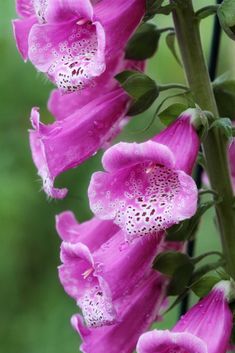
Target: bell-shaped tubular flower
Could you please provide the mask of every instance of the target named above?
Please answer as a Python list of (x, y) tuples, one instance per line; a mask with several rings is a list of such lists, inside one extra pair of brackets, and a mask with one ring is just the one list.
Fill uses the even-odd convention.
[[(111, 71), (110, 62), (122, 53), (128, 40), (139, 24), (145, 12), (145, 0), (121, 0), (111, 1), (107, 0), (95, 1), (85, 0), (81, 1), (65, 0), (17, 0), (17, 12), (21, 19), (13, 20), (13, 28), (18, 49), (25, 61), (29, 59), (38, 70), (42, 72), (64, 92), (73, 92), (95, 84), (94, 79), (102, 75), (106, 70)], [(118, 26), (122, 30), (117, 30)]]
[[(152, 271), (152, 263), (157, 253), (161, 248), (162, 234), (151, 235), (142, 239), (137, 239), (131, 245), (123, 240), (123, 232), (118, 229), (114, 235), (115, 225), (111, 225), (109, 221), (100, 221), (93, 219), (84, 224), (78, 225), (71, 213), (63, 213), (57, 217), (57, 228), (60, 234), (63, 235), (63, 241), (61, 247), (61, 258), (62, 264), (59, 268), (59, 274), (60, 280), (66, 292), (75, 299), (77, 303), (81, 308), (84, 318), (88, 327), (98, 327), (115, 323), (119, 321), (121, 308), (122, 298), (131, 294), (134, 288), (140, 284)], [(99, 240), (99, 246), (96, 245)]]
[(95, 328), (87, 328), (83, 323), (82, 317), (79, 315), (74, 315), (71, 321), (74, 328), (80, 335), (82, 339), (82, 344), (80, 348), (81, 352), (86, 353), (102, 353), (106, 352), (113, 353), (132, 353), (135, 349), (138, 338), (144, 332), (151, 326), (154, 321), (158, 320), (160, 311), (165, 302), (166, 294), (166, 287), (167, 281), (156, 272), (152, 270), (150, 274), (136, 287), (130, 295), (122, 298), (119, 303), (119, 311), (118, 322), (110, 326), (106, 326)]
[(142, 143), (119, 143), (111, 147), (104, 153), (102, 161), (105, 172), (96, 172), (92, 176), (88, 191), (91, 209), (98, 218), (105, 219), (111, 219), (124, 230), (126, 239), (130, 241), (136, 237), (158, 232), (164, 230), (185, 219), (192, 217), (196, 211), (198, 192), (194, 181), (189, 174), (195, 161), (199, 147), (199, 140), (196, 132), (190, 123), (190, 112), (185, 112), (175, 122), (152, 140)]
[(165, 330), (153, 330), (142, 335), (139, 340), (137, 346), (137, 353), (168, 353), (172, 352), (177, 353), (226, 353), (229, 343), (230, 336), (232, 328), (232, 315), (228, 303), (228, 289), (230, 285), (228, 281), (222, 281), (212, 289), (212, 290), (209, 294), (186, 313), (179, 321), (171, 331)]
[(119, 132), (121, 128), (130, 103), (130, 99), (122, 89), (118, 88), (93, 100), (66, 118), (55, 122), (49, 125), (45, 125), (40, 122), (39, 112), (37, 108), (32, 108), (31, 119), (33, 130), (30, 130), (30, 144), (34, 163), (38, 170), (38, 175), (43, 179), (43, 189), (49, 197), (58, 198), (62, 198), (67, 194), (67, 189), (56, 189), (53, 184), (56, 177), (61, 173), (69, 169), (77, 166), (96, 153), (99, 149), (103, 147)]
[(178, 169), (182, 170), (188, 174), (191, 174), (197, 157), (200, 144), (200, 140), (193, 124), (196, 115), (198, 114), (196, 109), (188, 109), (180, 115), (178, 119), (165, 129), (154, 137), (152, 140), (159, 143), (163, 144), (169, 147), (175, 156), (177, 170)]
[(124, 59), (124, 53), (118, 57), (118, 61), (115, 57), (110, 64), (111, 68), (110, 71), (106, 70), (103, 75), (96, 80), (96, 84), (81, 91), (77, 91), (70, 94), (64, 94), (58, 89), (53, 90), (50, 96), (48, 103), (48, 109), (57, 120), (62, 120), (93, 100), (98, 98), (120, 87), (117, 80), (113, 76), (123, 71), (127, 70), (140, 71), (144, 71), (145, 67), (145, 61), (140, 61), (128, 60)]

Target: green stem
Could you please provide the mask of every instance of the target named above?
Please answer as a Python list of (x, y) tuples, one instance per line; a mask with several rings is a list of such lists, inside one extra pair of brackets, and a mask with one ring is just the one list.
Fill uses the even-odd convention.
[[(235, 278), (235, 215), (233, 191), (230, 178), (230, 173), (228, 165), (227, 150), (226, 142), (219, 129), (211, 129), (208, 134), (203, 144), (203, 149), (207, 164), (208, 173), (212, 189), (215, 190), (222, 199), (221, 203), (215, 204), (216, 212), (223, 248), (223, 252), (226, 260), (227, 270), (232, 277)], [(219, 118), (219, 115), (207, 67), (204, 56), (200, 37), (198, 21), (196, 18), (191, 0), (184, 0), (174, 11), (173, 16), (176, 34), (178, 40), (188, 84), (196, 102), (202, 109), (212, 112), (215, 118)]]
[(171, 89), (180, 89), (185, 91), (189, 91), (189, 88), (187, 86), (177, 83), (173, 83), (171, 84), (166, 84), (158, 85), (158, 88), (160, 92), (161, 92)]

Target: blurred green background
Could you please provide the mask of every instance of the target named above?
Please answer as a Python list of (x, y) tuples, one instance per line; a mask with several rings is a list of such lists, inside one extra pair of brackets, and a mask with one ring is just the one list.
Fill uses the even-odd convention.
[[(57, 185), (70, 187), (69, 197), (62, 201), (48, 201), (43, 192), (40, 192), (41, 185), (31, 158), (28, 140), (29, 116), (32, 105), (40, 107), (43, 121), (52, 121), (46, 109), (46, 104), (52, 85), (36, 72), (30, 63), (25, 64), (17, 52), (13, 38), (10, 20), (16, 17), (13, 1), (0, 0), (0, 65), (1, 69), (0, 84), (0, 193), (0, 226), (1, 234), (0, 257), (0, 351), (6, 353), (74, 353), (79, 351), (79, 339), (70, 326), (70, 316), (77, 311), (74, 301), (65, 294), (59, 283), (57, 275), (57, 267), (59, 263), (59, 249), (60, 243), (54, 227), (54, 215), (66, 209), (73, 210), (81, 222), (91, 216), (88, 206), (86, 191), (91, 173), (100, 168), (100, 152), (80, 167), (65, 174), (57, 180)], [(150, 60), (148, 68), (149, 74), (160, 82), (183, 82), (183, 72), (166, 47), (163, 35), (157, 56)], [(152, 119), (154, 107), (146, 113), (134, 118), (119, 138), (125, 140), (142, 140), (162, 128), (156, 121), (146, 133), (142, 133)], [(213, 224), (213, 212), (211, 211), (203, 218), (197, 244), (197, 253), (209, 249), (219, 249), (219, 240)], [(223, 35), (221, 50), (219, 72), (233, 69), (234, 45)], [(206, 56), (209, 50), (212, 24), (212, 19), (205, 19), (201, 28)], [(177, 310), (167, 315), (166, 321), (157, 327), (170, 327), (176, 319)], [(160, 15), (157, 20), (160, 27), (170, 24), (170, 19)], [(213, 3), (213, 1), (201, 1), (194, 1), (197, 7)]]

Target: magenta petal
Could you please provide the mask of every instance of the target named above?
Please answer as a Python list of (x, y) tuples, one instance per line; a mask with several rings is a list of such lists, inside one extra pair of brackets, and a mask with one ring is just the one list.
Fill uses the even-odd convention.
[(181, 114), (177, 120), (170, 125), (160, 133), (153, 138), (154, 141), (161, 143), (169, 147), (174, 154), (176, 162), (176, 168), (182, 170), (188, 174), (191, 174), (197, 157), (200, 145), (200, 141), (196, 131), (194, 127), (191, 122), (192, 117), (191, 113), (192, 109), (188, 109), (188, 110)]
[(43, 133), (47, 132), (46, 127), (41, 124), (39, 120), (40, 119), (39, 115), (38, 108), (33, 108), (31, 114), (31, 119), (32, 125), (35, 130), (30, 132), (30, 143), (33, 159), (34, 162), (38, 170), (38, 175), (42, 178), (43, 184), (43, 188), (46, 193), (49, 197), (56, 198), (60, 199), (65, 197), (67, 193), (67, 189), (58, 189), (53, 187), (54, 181), (56, 175), (54, 175), (52, 170), (50, 170), (47, 159), (46, 151), (43, 143), (43, 139), (40, 138)]
[[(124, 49), (129, 39), (141, 21), (141, 20), (145, 13), (145, 0), (118, 0), (116, 1), (102, 0), (95, 5), (95, 9), (94, 13), (97, 20), (101, 22), (104, 28), (106, 35), (106, 56), (107, 58), (114, 55), (117, 52)], [(117, 30), (120, 26), (122, 30)]]
[(93, 329), (87, 329), (84, 325), (80, 316), (75, 314), (72, 318), (72, 324), (75, 330), (79, 332), (83, 340), (80, 350), (85, 353), (102, 353), (106, 352), (113, 353), (121, 353), (119, 352), (131, 353), (134, 351), (136, 343), (140, 334), (147, 330), (149, 326), (153, 323), (155, 319), (158, 315), (165, 298), (165, 283), (154, 271), (148, 278), (147, 278), (137, 287), (132, 295), (123, 299), (120, 303), (120, 313), (119, 322), (109, 327), (104, 327)]
[(75, 17), (78, 20), (83, 19), (87, 20), (91, 20), (93, 16), (93, 8), (90, 0), (75, 1), (73, 0), (50, 0), (47, 7), (46, 16), (46, 20), (49, 22), (55, 22), (59, 21), (63, 22), (70, 19)]
[[(60, 280), (66, 292), (76, 300), (77, 304), (81, 307), (85, 320), (89, 326), (99, 326), (112, 324), (121, 317), (123, 298), (129, 299), (135, 289), (141, 285), (142, 281), (149, 277), (151, 273), (155, 273), (152, 269), (152, 263), (158, 251), (162, 251), (163, 234), (157, 234), (136, 240), (131, 244), (125, 242), (122, 230), (119, 230), (114, 234), (109, 222), (104, 221), (99, 224), (96, 219), (91, 220), (80, 225), (78, 225), (72, 213), (66, 212), (61, 215), (59, 219), (57, 217), (57, 229), (62, 233), (65, 238), (71, 238), (71, 233), (73, 243), (67, 241), (63, 241), (61, 247), (61, 260), (63, 264), (59, 268), (59, 274)], [(75, 239), (74, 235), (78, 235), (76, 244)], [(102, 238), (103, 242), (99, 242)], [(83, 244), (80, 240), (84, 240)]]
[(30, 16), (34, 15), (34, 8), (32, 2), (32, 0), (16, 0), (16, 10), (18, 15), (23, 18), (32, 17)]
[(19, 20), (20, 19), (14, 20), (12, 21), (13, 29), (17, 47), (18, 50), (25, 62), (28, 58), (28, 47), (29, 49), (28, 40), (29, 34), (32, 27), (36, 22), (36, 20), (34, 17), (30, 17), (25, 19)]
[(59, 89), (52, 91), (48, 103), (48, 108), (57, 120), (60, 120), (65, 118), (69, 115), (75, 112), (75, 110), (80, 109), (85, 105), (91, 101), (119, 87), (117, 80), (114, 79), (114, 76), (120, 72), (129, 69), (139, 70), (144, 71), (144, 62), (134, 61), (128, 60), (124, 60), (123, 53), (119, 53), (117, 57), (112, 56), (108, 62), (106, 60), (106, 70), (101, 76), (94, 78), (93, 82), (91, 87), (84, 88), (82, 91), (77, 91), (70, 94), (64, 94)]
[(202, 340), (195, 336), (191, 334), (186, 332), (180, 333), (173, 333), (167, 330), (163, 331), (159, 330), (155, 330), (143, 334), (140, 338), (137, 345), (137, 353), (182, 353), (211, 353), (207, 349), (206, 344)]
[(94, 271), (94, 260), (92, 255), (87, 246), (81, 243), (72, 244), (72, 243), (63, 242), (61, 248), (61, 260), (64, 264), (59, 267), (59, 274), (60, 280), (66, 292), (76, 300), (78, 305), (81, 307), (86, 322), (89, 327), (96, 327), (113, 324), (116, 320), (116, 314), (112, 304), (112, 301), (109, 289), (105, 282), (97, 276), (92, 276), (92, 272)]
[[(131, 293), (137, 284), (152, 271), (152, 263), (158, 251), (161, 247), (160, 245), (163, 234), (156, 234), (140, 239), (135, 240), (132, 244), (125, 242), (123, 232), (119, 231), (106, 242), (96, 251), (93, 253), (95, 265), (94, 266), (96, 275), (103, 279), (109, 287), (113, 301)], [(119, 305), (117, 302), (117, 308)]]
[[(55, 177), (64, 171), (77, 166), (95, 153), (117, 132), (120, 122), (125, 115), (128, 107), (129, 98), (120, 88), (91, 102), (75, 113), (67, 118), (50, 125), (44, 125), (38, 121), (35, 123), (32, 117), (34, 130), (30, 130), (30, 139), (33, 158), (38, 170), (39, 175), (43, 178), (44, 184), (44, 190), (52, 197), (52, 187)], [(39, 113), (34, 109), (32, 115), (39, 119)], [(63, 197), (59, 193), (58, 197)]]
[(104, 53), (105, 43), (105, 35), (102, 26), (97, 22), (92, 24), (88, 23), (80, 24), (73, 20), (73, 21), (62, 23), (35, 25), (30, 32), (29, 41), (29, 57), (33, 64), (41, 71), (47, 73), (50, 79), (61, 89), (66, 92), (73, 92), (83, 88), (88, 85), (93, 78), (100, 75), (105, 69)]
[(188, 175), (182, 171), (177, 171), (179, 183), (180, 183), (180, 191), (177, 195), (175, 199), (175, 205), (173, 210), (174, 216), (173, 214), (173, 218), (177, 224), (180, 221), (185, 219), (190, 218), (194, 215), (197, 209), (197, 205), (198, 195), (197, 187), (193, 179)]
[(229, 308), (226, 289), (229, 283), (228, 281), (221, 281), (209, 294), (190, 309), (173, 328), (173, 332), (182, 332), (186, 331), (193, 334), (203, 340), (207, 344), (208, 353), (226, 353), (232, 328), (232, 314)]
[(105, 221), (94, 218), (88, 221), (79, 224), (76, 219), (74, 215), (71, 211), (66, 211), (56, 216), (56, 229), (62, 240), (67, 242), (74, 243), (79, 242), (85, 244), (92, 252), (98, 248), (118, 231), (120, 229), (111, 221)]
[(102, 163), (104, 168), (107, 172), (114, 172), (124, 168), (130, 167), (134, 165), (139, 163), (150, 162), (166, 166), (167, 167), (174, 167), (174, 157), (173, 153), (169, 149), (169, 148), (161, 144), (149, 141), (142, 143), (127, 143), (121, 142), (113, 146), (107, 150), (104, 154), (102, 159)]
[(126, 235), (126, 239), (130, 241), (136, 237), (154, 233), (164, 230), (184, 219), (189, 218), (196, 212), (197, 202), (197, 189), (194, 180), (182, 171), (176, 170), (170, 167), (173, 163), (173, 158), (167, 147), (161, 145), (154, 142), (150, 141), (142, 144), (128, 144), (122, 143), (109, 149), (105, 154), (103, 159), (104, 165), (110, 172), (96, 172), (92, 176), (88, 191), (90, 206), (94, 214), (101, 219), (113, 219), (115, 223), (123, 229)]
[(140, 338), (137, 345), (137, 353), (168, 353), (172, 352), (181, 353), (226, 353), (229, 343), (233, 323), (233, 319), (228, 302), (228, 297), (230, 289), (230, 281), (221, 281), (215, 286), (209, 294), (195, 305), (183, 316), (180, 319), (171, 332), (167, 330), (163, 331), (154, 330), (154, 331), (143, 334)]

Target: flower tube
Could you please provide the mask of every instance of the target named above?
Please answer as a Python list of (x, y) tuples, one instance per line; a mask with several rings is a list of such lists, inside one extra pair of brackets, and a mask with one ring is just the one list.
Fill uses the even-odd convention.
[[(61, 247), (61, 258), (62, 264), (59, 268), (59, 274), (60, 280), (66, 292), (76, 300), (77, 304), (81, 307), (86, 324), (90, 327), (96, 327), (112, 324), (118, 322), (121, 308), (122, 298), (132, 294), (133, 289), (141, 283), (152, 271), (152, 263), (156, 255), (161, 249), (162, 234), (151, 235), (142, 239), (138, 239), (131, 244), (124, 242), (122, 231), (118, 230), (114, 234), (115, 225), (111, 226), (112, 222), (108, 221), (101, 221), (94, 219), (80, 225), (75, 221), (74, 216), (67, 212), (57, 216), (57, 228), (62, 236), (63, 240)], [(97, 247), (97, 240), (99, 244)]]
[[(38, 70), (46, 74), (49, 79), (63, 92), (68, 93), (78, 91), (96, 84), (96, 78), (101, 76), (106, 70), (111, 71), (113, 58), (117, 58), (122, 54), (128, 40), (139, 24), (145, 12), (145, 0), (119, 0), (111, 2), (107, 0), (95, 1), (85, 0), (81, 1), (63, 0), (59, 1), (49, 0), (45, 1), (17, 0), (16, 10), (21, 18), (13, 21), (13, 28), (18, 49), (25, 61), (29, 59)], [(121, 30), (116, 31), (117, 26), (121, 26)]]
[(102, 161), (105, 172), (96, 172), (92, 176), (88, 191), (91, 209), (98, 218), (105, 219), (113, 219), (115, 223), (123, 229), (126, 239), (130, 241), (137, 237), (162, 231), (183, 220), (193, 216), (197, 208), (197, 190), (195, 182), (188, 173), (191, 173), (199, 148), (199, 139), (195, 130), (190, 124), (191, 114), (187, 110), (174, 123), (152, 139), (143, 143), (126, 143), (122, 142), (111, 147), (104, 153)]
[(228, 298), (230, 283), (227, 281), (222, 281), (215, 286), (209, 294), (186, 313), (179, 321), (171, 331), (165, 330), (153, 330), (142, 335), (139, 340), (137, 346), (137, 353), (168, 353), (172, 352), (179, 353), (226, 353), (229, 343), (230, 336), (232, 328), (232, 315), (228, 303)]
[(39, 112), (37, 108), (33, 108), (31, 114), (31, 120), (33, 128), (30, 132), (30, 143), (33, 160), (38, 170), (38, 175), (43, 179), (43, 189), (49, 197), (56, 198), (64, 198), (68, 189), (60, 189), (54, 188), (54, 179), (61, 173), (71, 168), (74, 168), (93, 155), (119, 132), (130, 103), (129, 98), (123, 90), (118, 88), (93, 100), (63, 120), (57, 121), (49, 125), (45, 125), (40, 122)]
[(82, 344), (80, 348), (81, 352), (86, 353), (102, 353), (106, 352), (113, 353), (132, 353), (134, 350), (139, 336), (149, 328), (153, 322), (159, 318), (159, 313), (166, 299), (166, 287), (167, 281), (157, 273), (153, 271), (141, 282), (141, 284), (136, 287), (131, 295), (127, 297), (123, 297), (119, 304), (120, 312), (118, 322), (111, 326), (105, 326), (97, 328), (87, 328), (84, 324), (81, 315), (74, 315), (71, 321), (74, 328), (82, 338)]

